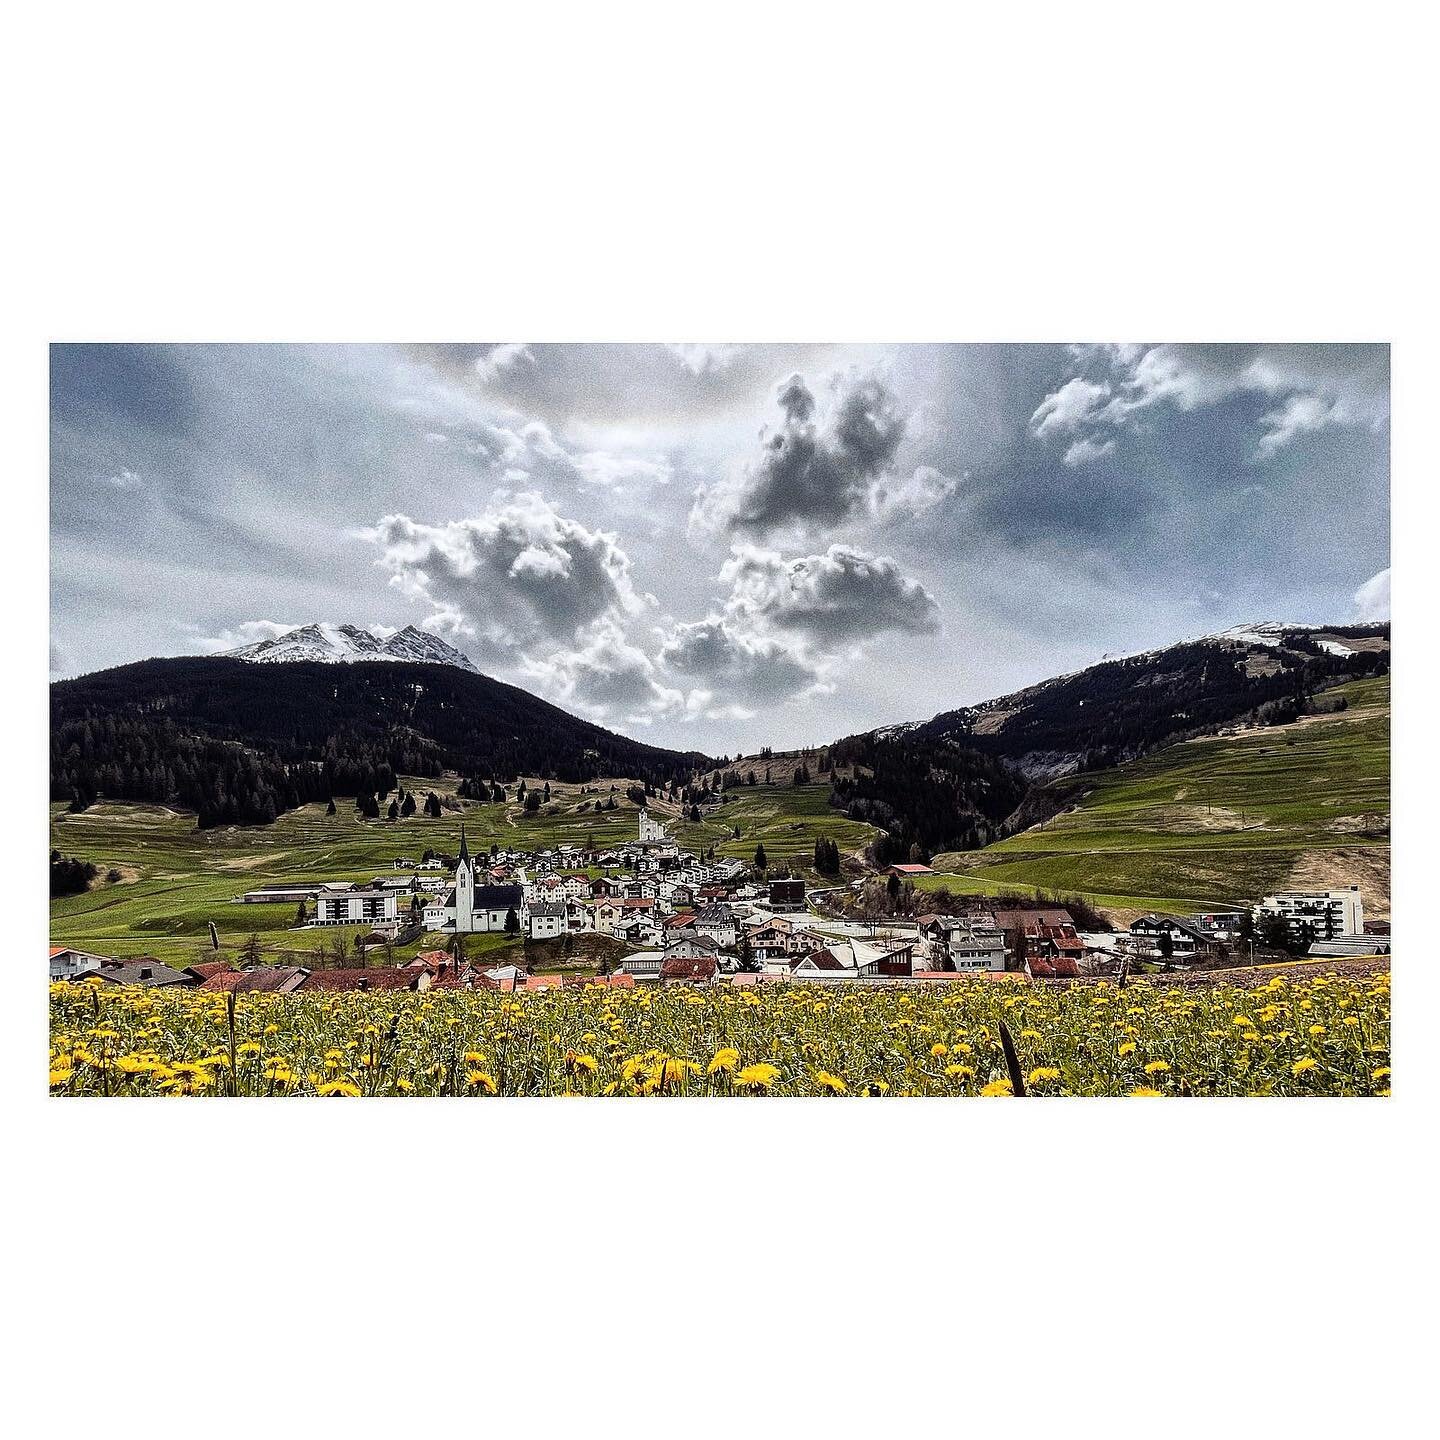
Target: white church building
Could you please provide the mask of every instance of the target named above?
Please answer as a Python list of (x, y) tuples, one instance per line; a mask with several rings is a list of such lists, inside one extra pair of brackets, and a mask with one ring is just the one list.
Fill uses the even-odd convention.
[(642, 808), (639, 812), (639, 841), (640, 845), (664, 844), (668, 843), (668, 838), (664, 824), (650, 817), (648, 809)]
[(528, 908), (522, 887), (517, 884), (475, 884), (475, 873), (462, 824), (460, 848), (454, 885), (441, 900), (424, 906), (423, 921), (426, 930), (468, 933), (503, 932), (510, 912), (515, 914), (520, 933), (524, 934), (528, 921)]

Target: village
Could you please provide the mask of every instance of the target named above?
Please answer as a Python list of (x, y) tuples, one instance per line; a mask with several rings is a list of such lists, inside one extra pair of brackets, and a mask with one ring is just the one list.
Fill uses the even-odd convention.
[[(235, 905), (294, 903), (296, 930), (359, 928), (349, 951), (338, 934), (327, 963), (267, 964), (258, 952), (176, 966), (146, 957), (116, 958), (61, 946), (49, 950), (49, 979), (143, 986), (189, 985), (211, 990), (423, 990), (435, 986), (531, 991), (577, 984), (762, 985), (785, 981), (827, 984), (929, 984), (971, 975), (1047, 982), (1258, 963), (1302, 954), (1328, 960), (1389, 954), (1389, 923), (1366, 921), (1358, 887), (1265, 895), (1248, 908), (1189, 915), (1143, 913), (1122, 929), (1087, 928), (1067, 905), (1019, 897), (950, 896), (945, 913), (918, 910), (913, 884), (928, 866), (893, 864), (881, 876), (814, 888), (787, 873), (778, 878), (734, 858), (709, 860), (679, 847), (663, 823), (641, 808), (636, 838), (603, 851), (565, 844), (543, 849), (471, 851), (462, 826), (458, 854), (394, 858), (392, 872), (367, 881), (297, 880), (251, 889), (232, 898)], [(916, 913), (880, 913), (846, 903), (881, 879), (892, 900), (906, 893)], [(467, 954), (467, 938), (485, 934), (512, 940), (490, 963)], [(395, 951), (423, 938), (443, 942), (403, 959)]]

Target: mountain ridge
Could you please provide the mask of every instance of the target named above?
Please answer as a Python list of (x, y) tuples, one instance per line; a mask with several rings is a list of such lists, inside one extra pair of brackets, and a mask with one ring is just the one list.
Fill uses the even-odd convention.
[(361, 661), (401, 661), (444, 664), (473, 673), (481, 673), (468, 656), (435, 635), (409, 624), (384, 639), (367, 630), (350, 624), (336, 625), (325, 622), (311, 622), (270, 638), (221, 652), (221, 657), (266, 664), (306, 662), (333, 664)]

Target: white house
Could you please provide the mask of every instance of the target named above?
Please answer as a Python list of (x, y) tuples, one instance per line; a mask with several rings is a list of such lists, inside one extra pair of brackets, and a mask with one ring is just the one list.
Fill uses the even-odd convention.
[(546, 940), (562, 937), (567, 931), (567, 909), (564, 901), (549, 902), (543, 901), (529, 905), (529, 937), (534, 940)]
[(726, 904), (716, 904), (699, 911), (696, 915), (694, 927), (697, 933), (708, 936), (723, 948), (733, 948), (738, 942), (738, 924), (732, 909)]

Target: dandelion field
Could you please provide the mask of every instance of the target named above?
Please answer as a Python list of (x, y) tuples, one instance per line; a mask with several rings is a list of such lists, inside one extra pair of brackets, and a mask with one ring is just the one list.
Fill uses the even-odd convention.
[(1389, 974), (1271, 978), (1257, 986), (1171, 987), (1149, 982), (1044, 987), (974, 978), (922, 988), (780, 985), (760, 989), (571, 987), (518, 995), (473, 991), (218, 994), (57, 984), (50, 988), (50, 1093), (63, 1096), (399, 1097), (404, 1096), (1012, 1096), (1001, 1032), (1011, 1036), (1026, 1096), (1361, 1096), (1389, 1094)]

